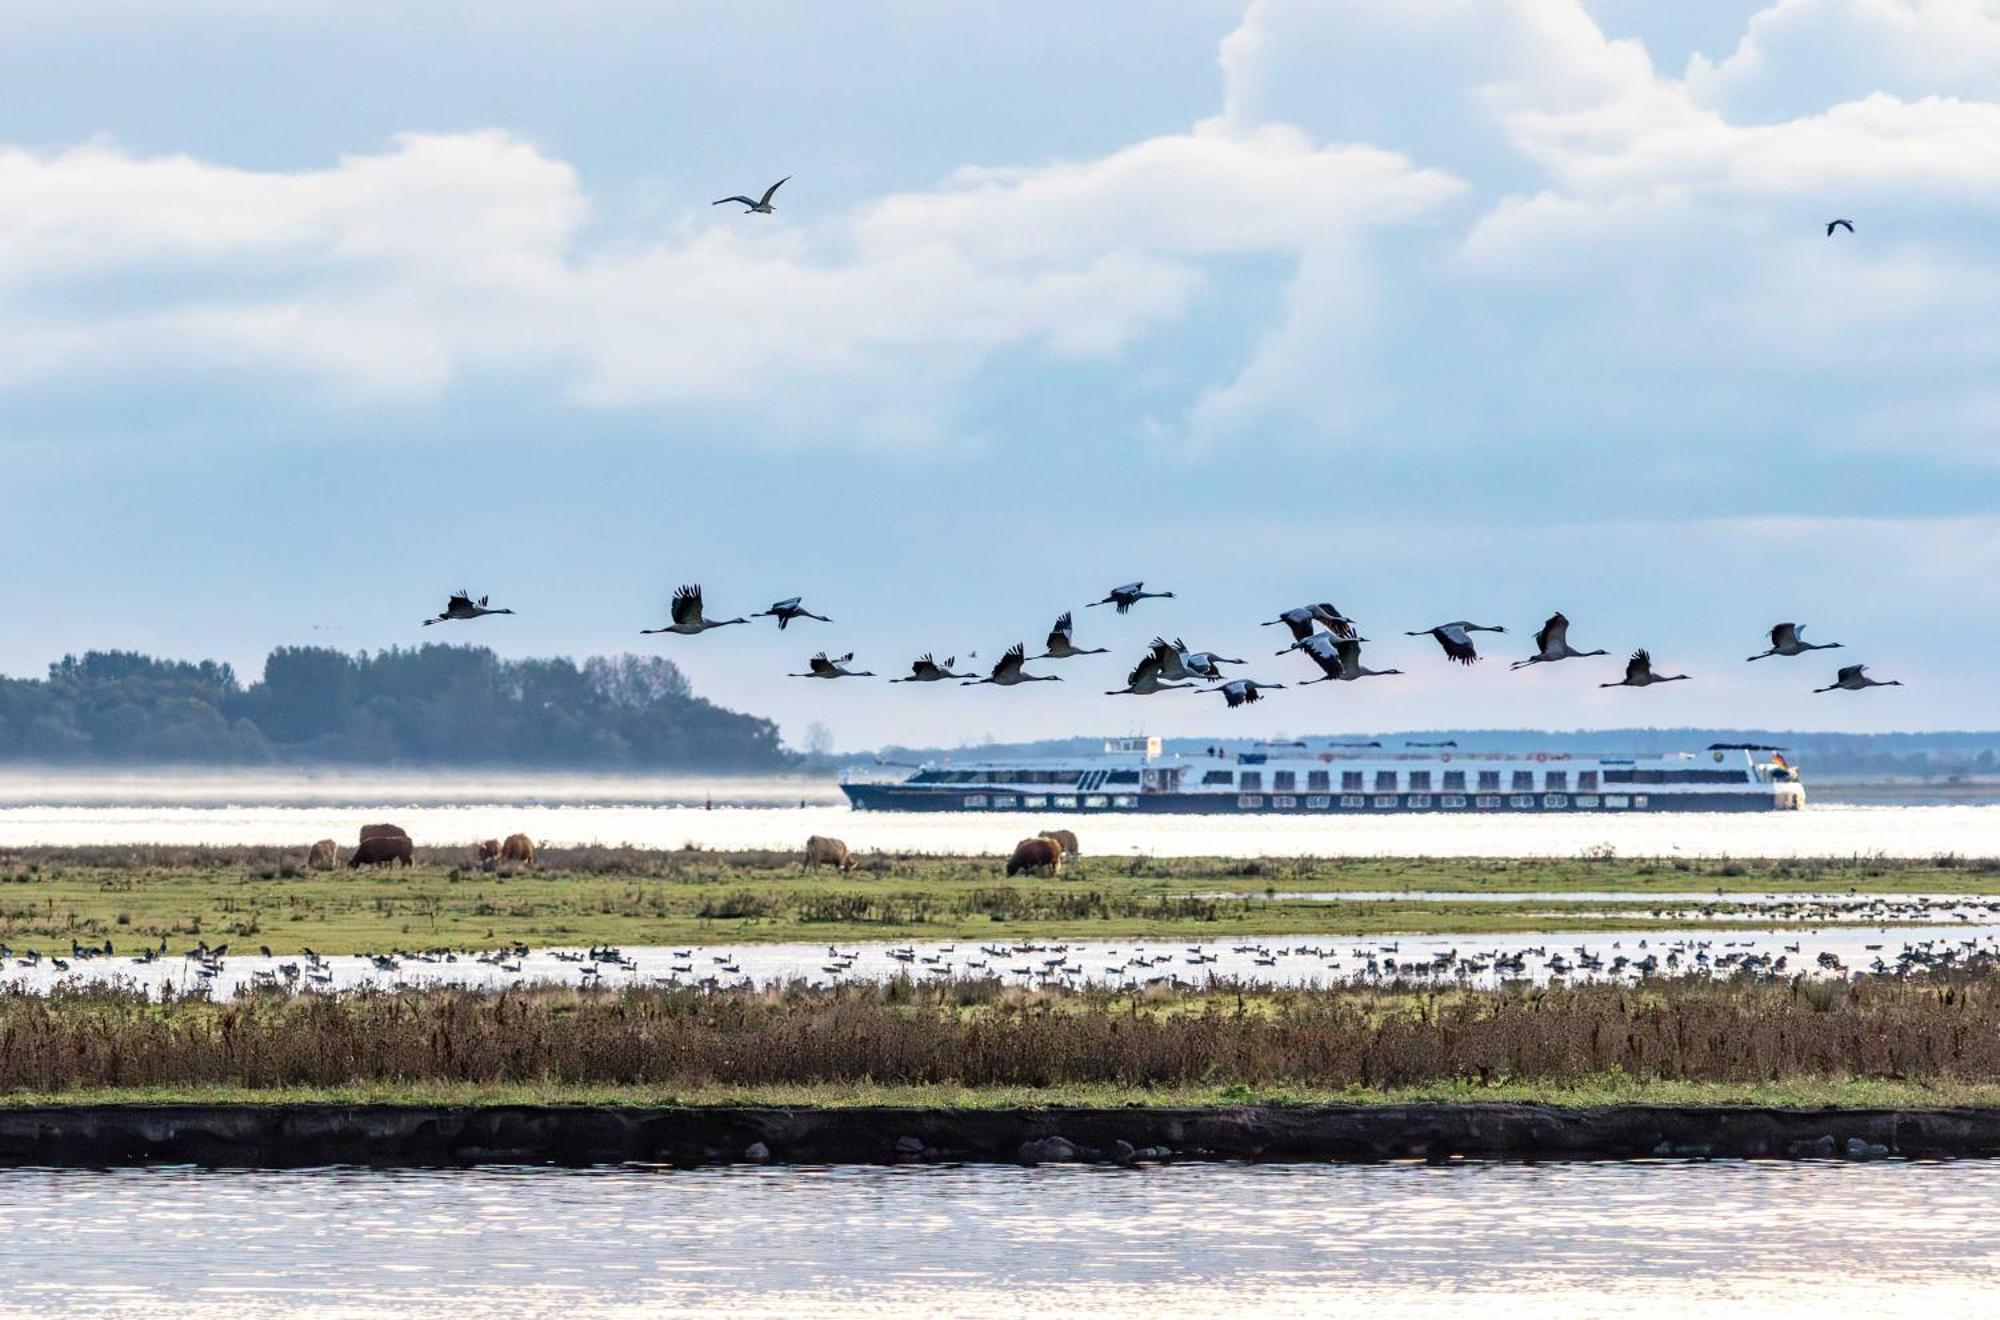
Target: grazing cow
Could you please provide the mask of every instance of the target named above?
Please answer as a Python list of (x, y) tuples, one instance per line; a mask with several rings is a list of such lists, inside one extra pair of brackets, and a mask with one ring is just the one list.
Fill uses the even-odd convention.
[(844, 873), (852, 869), (854, 864), (846, 844), (837, 838), (814, 835), (807, 840), (803, 865), (805, 869), (815, 869), (822, 865), (832, 865)]
[(1040, 837), (1060, 843), (1066, 860), (1080, 856), (1080, 850), (1076, 836), (1073, 832), (1067, 829), (1056, 829), (1041, 832)]
[(1040, 836), (1019, 841), (1006, 867), (1006, 874), (1011, 877), (1019, 873), (1045, 870), (1052, 876), (1060, 874), (1063, 860), (1063, 846), (1054, 839)]
[(337, 845), (333, 839), (323, 839), (312, 844), (308, 856), (308, 867), (313, 870), (325, 871), (335, 869), (339, 860)]
[(350, 870), (365, 866), (400, 865), (406, 867), (414, 866), (412, 842), (408, 837), (378, 836), (362, 841), (351, 856), (349, 862)]
[(409, 838), (408, 834), (400, 827), (392, 824), (376, 824), (361, 827), (359, 838), (362, 843), (377, 838)]
[(489, 839), (478, 843), (475, 847), (476, 860), (481, 863), (498, 860), (502, 853), (502, 842), (497, 839)]
[(535, 849), (532, 840), (525, 833), (517, 833), (507, 837), (502, 844), (500, 856), (503, 862), (533, 866), (535, 861)]

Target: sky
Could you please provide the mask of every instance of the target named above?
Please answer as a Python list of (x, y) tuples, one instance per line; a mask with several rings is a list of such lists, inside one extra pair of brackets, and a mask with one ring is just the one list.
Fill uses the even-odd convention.
[[(819, 722), (841, 748), (1091, 732), (1260, 735), (1439, 726), (1745, 725), (1876, 730), (1994, 725), (1988, 677), (2000, 623), (2000, 0), (1016, 0), (1012, 3), (435, 0), (0, 0), (0, 556), (0, 671), (34, 676), (63, 652), (110, 648), (229, 660), (252, 676), (272, 646), (482, 642), (507, 655), (668, 653), (707, 697), (776, 718), (794, 746)], [(1357, 618), (1389, 680), (1288, 689), (1241, 711), (1208, 694), (1108, 697), (1156, 631), (1235, 658), (1265, 682), (1312, 675), (1260, 621), (1320, 599)], [(926, 650), (989, 661), (1074, 607), (1078, 642), (1113, 654), (1043, 665), (1067, 681), (1008, 690), (786, 679), (822, 646), (886, 677)], [(640, 638), (685, 580), (724, 618), (797, 594), (837, 622)], [(1507, 672), (1552, 609), (1614, 658)], [(1458, 618), (1509, 627), (1472, 670), (1403, 632)], [(419, 623), (461, 585), (519, 614), (426, 630)], [(1780, 619), (1846, 650), (1745, 665)], [(1696, 682), (1602, 691), (1634, 645)], [(1124, 616), (1081, 606), (1132, 578), (1177, 593)], [(1905, 688), (1815, 695), (1839, 662), (1864, 661)], [(790, 174), (772, 217), (709, 203)]]

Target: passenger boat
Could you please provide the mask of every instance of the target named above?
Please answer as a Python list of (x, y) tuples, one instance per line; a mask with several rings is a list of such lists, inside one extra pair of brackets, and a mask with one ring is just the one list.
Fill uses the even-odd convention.
[(1415, 748), (1400, 753), (1346, 744), (1265, 746), (1255, 750), (1163, 755), (1157, 736), (1107, 739), (1102, 755), (1061, 758), (927, 762), (899, 781), (868, 770), (849, 770), (841, 788), (855, 809), (891, 811), (1008, 811), (1296, 814), (1765, 811), (1798, 809), (1804, 805), (1803, 782), (1779, 749), (1745, 744), (1716, 744), (1698, 752), (1626, 756), (1540, 751), (1530, 753), (1461, 751), (1453, 747)]

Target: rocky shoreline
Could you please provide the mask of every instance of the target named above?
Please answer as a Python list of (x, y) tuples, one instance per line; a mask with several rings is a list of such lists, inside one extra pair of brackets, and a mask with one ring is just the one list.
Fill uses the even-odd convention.
[(1659, 1158), (1962, 1158), (2000, 1155), (2000, 1109), (1794, 1109), (1747, 1106), (1612, 1106), (1571, 1108), (1522, 1104), (1459, 1104), (986, 1109), (693, 1107), (78, 1104), (0, 1110), (0, 1167), (177, 1164), (223, 1167), (665, 1164), (1132, 1163), (1215, 1160), (1294, 1162), (1625, 1160)]

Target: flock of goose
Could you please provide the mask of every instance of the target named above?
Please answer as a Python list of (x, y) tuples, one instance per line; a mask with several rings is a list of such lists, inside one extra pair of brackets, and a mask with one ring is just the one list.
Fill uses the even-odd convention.
[[(1106, 695), (1146, 696), (1173, 689), (1200, 688), (1220, 694), (1231, 709), (1254, 703), (1287, 684), (1226, 675), (1222, 666), (1242, 666), (1248, 662), (1157, 635), (1119, 688)], [(1370, 669), (1362, 661), (1363, 638), (1353, 620), (1325, 601), (1288, 608), (1261, 624), (1287, 628), (1293, 641), (1274, 655), (1302, 654), (1318, 671), (1317, 676), (1301, 680), (1297, 686), (1400, 674), (1401, 669)], [(1010, 686), (1062, 680), (1058, 674), (1028, 672), (1027, 663), (1108, 654), (1108, 648), (1076, 645), (1074, 612), (1065, 610), (1050, 628), (1042, 654), (1030, 656), (1024, 643), (1012, 644), (985, 674), (955, 671), (957, 657), (925, 653), (912, 662), (910, 673), (890, 682)], [(674, 591), (667, 625), (641, 630), (642, 635), (694, 635), (772, 617), (781, 631), (800, 619), (831, 623), (830, 617), (807, 610), (800, 596), (785, 598), (749, 615), (722, 619), (707, 617), (701, 586), (689, 584)], [(1507, 633), (1504, 625), (1455, 620), (1404, 634), (1434, 639), (1448, 662), (1469, 666), (1482, 660), (1474, 633)], [(1569, 618), (1557, 611), (1534, 634), (1536, 654), (1512, 663), (1511, 669), (1610, 654), (1602, 649), (1580, 650), (1569, 643)], [(1800, 623), (1782, 622), (1769, 629), (1769, 648), (1747, 658), (1751, 661), (1842, 648), (1840, 642), (1807, 642)], [(855, 668), (853, 651), (835, 657), (822, 650), (789, 677), (829, 680), (876, 677), (872, 670)], [(1648, 649), (1632, 651), (1621, 679), (1598, 686), (1638, 688), (1689, 680), (1690, 675), (1657, 672)], [(459, 590), (426, 625), (515, 612)], [(1148, 591), (1143, 580), (1119, 585), (1086, 607), (1110, 605), (1122, 616), (1144, 600), (1173, 599), (1172, 591)], [(1834, 681), (1814, 692), (1901, 686), (1900, 680), (1872, 678), (1863, 663), (1839, 668)]]

